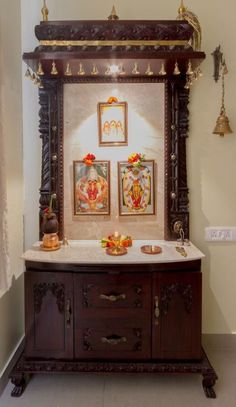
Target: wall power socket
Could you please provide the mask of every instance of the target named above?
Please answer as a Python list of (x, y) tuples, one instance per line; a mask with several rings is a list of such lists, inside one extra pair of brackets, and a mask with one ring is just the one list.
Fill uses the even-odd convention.
[(206, 241), (219, 242), (221, 241), (228, 242), (236, 241), (236, 227), (225, 227), (221, 226), (219, 227), (206, 227), (205, 230), (205, 239)]

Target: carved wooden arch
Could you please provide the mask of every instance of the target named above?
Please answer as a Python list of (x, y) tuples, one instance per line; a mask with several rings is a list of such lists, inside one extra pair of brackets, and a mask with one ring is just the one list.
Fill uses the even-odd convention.
[[(154, 83), (165, 83), (165, 145), (164, 149), (165, 159), (165, 239), (175, 239), (176, 235), (173, 230), (174, 223), (179, 220), (183, 222), (185, 237), (189, 236), (188, 190), (187, 183), (186, 156), (186, 139), (188, 135), (188, 126), (189, 114), (188, 110), (189, 96), (189, 91), (184, 88), (185, 82), (185, 78), (179, 78), (163, 79), (156, 77), (141, 77), (137, 78), (129, 77), (122, 78), (122, 77), (113, 78), (109, 77), (87, 77), (77, 78), (74, 77), (70, 78), (46, 79), (43, 82), (44, 89), (39, 89), (39, 98), (40, 108), (39, 113), (40, 119), (39, 126), (40, 136), (42, 140), (42, 162), (40, 196), (40, 225), (42, 225), (42, 220), (43, 210), (48, 206), (51, 194), (55, 193), (57, 196), (56, 206), (55, 210), (58, 217), (60, 228), (59, 232), (60, 238), (62, 238), (64, 229), (63, 220), (63, 204), (64, 200), (63, 189), (63, 85), (67, 83)], [(40, 239), (42, 236), (42, 227), (40, 227)]]

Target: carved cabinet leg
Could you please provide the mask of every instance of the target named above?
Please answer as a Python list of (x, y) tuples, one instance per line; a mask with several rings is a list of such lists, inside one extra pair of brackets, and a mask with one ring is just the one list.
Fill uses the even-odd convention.
[(14, 383), (14, 387), (11, 393), (11, 396), (14, 397), (20, 397), (24, 391), (24, 390), (26, 386), (26, 382), (24, 373), (13, 373), (11, 377), (11, 381), (13, 385)]
[(217, 377), (215, 374), (210, 374), (212, 375), (203, 375), (202, 385), (206, 396), (208, 398), (216, 398), (216, 394), (214, 389), (213, 387), (215, 384)]

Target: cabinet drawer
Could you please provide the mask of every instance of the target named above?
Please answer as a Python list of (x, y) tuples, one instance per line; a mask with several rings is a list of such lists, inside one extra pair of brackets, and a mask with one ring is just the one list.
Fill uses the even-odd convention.
[(119, 359), (119, 360), (132, 358), (139, 359), (145, 359), (150, 357), (150, 345), (151, 341), (150, 336), (150, 324), (142, 320), (111, 320), (107, 319), (102, 321), (83, 321), (80, 327), (75, 332), (75, 354), (76, 358), (84, 358), (88, 359), (92, 358), (113, 359)]
[(75, 275), (75, 289), (76, 309), (80, 318), (87, 317), (94, 317), (94, 312), (101, 312), (104, 317), (109, 310), (120, 310), (123, 316), (124, 311), (133, 310), (142, 314), (142, 311), (150, 309), (151, 287), (151, 279), (149, 275), (145, 276), (135, 275), (107, 275)]

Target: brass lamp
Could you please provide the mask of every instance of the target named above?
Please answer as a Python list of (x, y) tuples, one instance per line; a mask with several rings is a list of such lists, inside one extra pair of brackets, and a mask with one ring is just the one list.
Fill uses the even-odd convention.
[(222, 80), (222, 99), (220, 113), (219, 117), (217, 119), (216, 125), (214, 129), (213, 134), (217, 134), (221, 136), (224, 136), (224, 134), (228, 134), (232, 133), (232, 131), (229, 124), (229, 120), (226, 114), (224, 103), (225, 90), (224, 79), (225, 74), (227, 74), (228, 73), (226, 65), (224, 61), (223, 60), (222, 67), (222, 76), (221, 74)]

